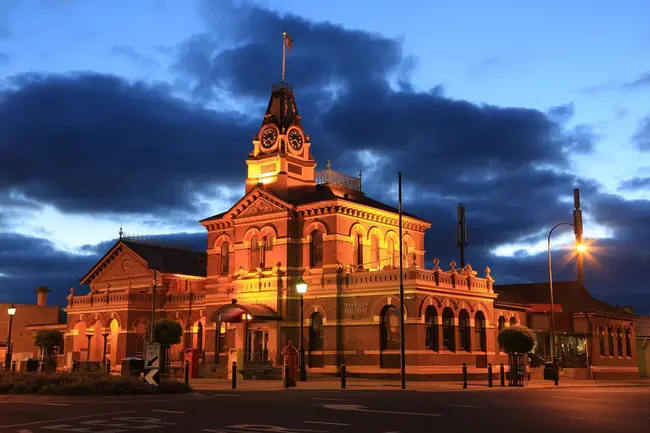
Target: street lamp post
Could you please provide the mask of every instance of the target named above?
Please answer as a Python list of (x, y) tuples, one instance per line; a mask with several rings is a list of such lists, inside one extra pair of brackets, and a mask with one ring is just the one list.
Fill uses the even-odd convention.
[(304, 336), (304, 301), (303, 296), (307, 289), (307, 283), (301, 278), (299, 282), (296, 285), (296, 289), (300, 295), (300, 345), (299, 349), (300, 375), (300, 381), (303, 382), (307, 380), (307, 375), (305, 361)]
[(7, 350), (5, 356), (5, 370), (9, 371), (11, 369), (12, 355), (12, 345), (11, 341), (12, 337), (12, 329), (13, 317), (16, 313), (16, 308), (13, 303), (7, 310), (9, 317), (9, 322), (7, 342)]
[[(555, 229), (561, 226), (566, 225), (574, 227), (573, 223), (563, 222), (557, 224), (549, 231), (548, 238), (548, 267), (549, 279), (550, 301), (551, 329), (551, 336), (550, 341), (555, 384), (558, 385), (559, 379), (559, 374), (558, 363), (556, 355), (555, 332), (554, 299), (552, 266), (551, 243), (551, 235)], [(585, 244), (581, 243), (575, 246), (579, 255), (585, 252), (587, 248)]]

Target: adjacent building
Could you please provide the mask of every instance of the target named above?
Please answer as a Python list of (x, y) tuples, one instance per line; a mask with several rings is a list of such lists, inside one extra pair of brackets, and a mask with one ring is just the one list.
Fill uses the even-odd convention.
[[(115, 365), (125, 356), (142, 355), (150, 331), (154, 293), (156, 298), (154, 318), (177, 319), (185, 331), (182, 342), (172, 349), (172, 358), (179, 361), (184, 348), (198, 348), (205, 375), (225, 367), (230, 352), (238, 351), (247, 369), (270, 369), (281, 361), (281, 350), (291, 341), (298, 347), (300, 324), (304, 325), (308, 368), (314, 371), (334, 371), (342, 362), (359, 371), (389, 371), (400, 366), (399, 300), (400, 258), (405, 297), (406, 360), (411, 372), (450, 366), (456, 368), (464, 362), (476, 369), (505, 359), (498, 346), (496, 335), (503, 326), (533, 323), (541, 333), (547, 324), (537, 318), (539, 301), (526, 291), (496, 290), (489, 266), (479, 273), (469, 265), (461, 269), (453, 261), (444, 265), (437, 259), (425, 265), (424, 235), (431, 223), (415, 215), (403, 213), (401, 237), (397, 209), (370, 198), (363, 191), (361, 178), (335, 172), (328, 162), (325, 169), (317, 172), (310, 135), (303, 129), (292, 86), (285, 82), (272, 85), (270, 101), (246, 162), (245, 195), (227, 211), (200, 221), (208, 233), (205, 253), (120, 238), (80, 282), (91, 287), (89, 294), (79, 295), (71, 289), (67, 307), (66, 358), (69, 366), (73, 360), (110, 361)], [(579, 308), (574, 312), (561, 301), (563, 312), (585, 316), (589, 326), (581, 328), (583, 320), (576, 316), (570, 330), (598, 343), (598, 326), (633, 333), (634, 315), (603, 314)], [(302, 312), (295, 284), (304, 281), (308, 285)], [(610, 360), (607, 350), (602, 365), (619, 365), (618, 354)], [(625, 349), (622, 363), (627, 365)]]
[(636, 342), (637, 358), (641, 377), (650, 377), (650, 315), (642, 315), (637, 319), (636, 336)]

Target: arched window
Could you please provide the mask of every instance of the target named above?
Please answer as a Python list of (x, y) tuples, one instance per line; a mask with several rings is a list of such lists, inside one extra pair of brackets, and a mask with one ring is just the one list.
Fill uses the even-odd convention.
[(313, 267), (322, 266), (323, 260), (323, 234), (321, 230), (316, 230), (311, 233), (310, 248), (310, 266)]
[(606, 356), (606, 348), (605, 335), (605, 331), (603, 327), (599, 326), (598, 330), (599, 334), (600, 355), (601, 356)]
[(443, 331), (443, 349), (453, 351), (455, 347), (454, 328), (454, 314), (450, 307), (446, 307), (443, 311), (442, 321)]
[(438, 324), (438, 320), (437, 313), (436, 309), (432, 306), (428, 306), (425, 313), (425, 319), (426, 335), (425, 346), (434, 351), (439, 351)]
[(372, 268), (378, 270), (380, 269), (380, 255), (379, 240), (377, 234), (372, 234), (370, 238), (370, 251), (372, 263)]
[(312, 315), (311, 319), (309, 339), (309, 348), (310, 352), (323, 350), (323, 318), (321, 314), (317, 312)]
[(250, 242), (250, 269), (256, 269), (261, 263), (260, 247), (257, 236), (253, 236)]
[(385, 307), (382, 313), (381, 320), (381, 350), (398, 350), (400, 347), (400, 321), (398, 308), (390, 304), (389, 306)]
[(623, 357), (623, 336), (622, 331), (620, 327), (618, 327), (617, 330), (617, 354), (619, 357)]
[(408, 244), (406, 241), (403, 241), (402, 249), (403, 259), (403, 265), (404, 267), (408, 267), (410, 266), (409, 261), (411, 259)]
[(471, 349), (470, 317), (469, 313), (464, 309), (460, 311), (458, 318), (459, 318), (459, 350), (470, 351)]
[[(499, 334), (506, 326), (506, 320), (504, 316), (499, 316), (498, 323), (498, 328)], [(499, 347), (500, 351), (503, 351), (503, 347), (499, 342)]]
[(477, 311), (475, 318), (475, 331), (478, 343), (481, 351), (483, 352), (487, 352), (486, 324), (485, 317), (482, 311)]
[(626, 351), (626, 356), (630, 358), (632, 357), (631, 335), (631, 331), (630, 328), (626, 328), (625, 331)]
[(228, 274), (229, 272), (229, 244), (227, 241), (222, 243), (221, 247), (220, 256), (220, 273), (223, 274)]
[(271, 259), (271, 254), (273, 247), (273, 239), (271, 235), (266, 235), (263, 239), (262, 247), (261, 260), (261, 267), (263, 268), (267, 267), (270, 263)]
[(356, 265), (361, 267), (364, 263), (363, 252), (363, 237), (361, 234), (357, 234), (356, 237), (356, 258), (355, 256), (356, 261)]
[(137, 334), (135, 340), (135, 355), (143, 355), (144, 353), (144, 346), (145, 338), (144, 334)]
[(609, 327), (608, 330), (609, 356), (614, 356), (614, 332), (612, 327)]
[(387, 254), (390, 259), (389, 261), (390, 265), (390, 266), (394, 268), (398, 266), (397, 261), (398, 256), (395, 255), (395, 244), (393, 239), (388, 237), (387, 242)]
[(515, 318), (514, 316), (510, 318), (509, 322), (510, 326), (512, 326), (517, 325), (517, 321), (516, 316)]

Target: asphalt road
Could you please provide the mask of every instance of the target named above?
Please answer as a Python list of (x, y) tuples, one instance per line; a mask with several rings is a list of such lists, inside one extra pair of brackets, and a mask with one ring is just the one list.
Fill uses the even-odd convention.
[(449, 392), (383, 391), (310, 391), (300, 390), (211, 392), (182, 396), (156, 397), (19, 399), (0, 400), (0, 432), (30, 433), (60, 431), (66, 432), (113, 433), (145, 431), (166, 432), (260, 433), (267, 432), (290, 433), (411, 433), (443, 431), (505, 431), (548, 432), (558, 428), (563, 432), (635, 432), (650, 431), (650, 388), (608, 388), (544, 390), (508, 389), (461, 390)]

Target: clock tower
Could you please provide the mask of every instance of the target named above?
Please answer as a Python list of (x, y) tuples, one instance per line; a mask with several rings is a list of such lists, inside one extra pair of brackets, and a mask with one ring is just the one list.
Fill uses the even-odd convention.
[(301, 125), (301, 117), (298, 113), (292, 84), (281, 82), (273, 85), (270, 100), (260, 129), (255, 133), (253, 141), (253, 149), (246, 162), (248, 167), (248, 174), (246, 182), (246, 193), (260, 183), (270, 190), (279, 189), (284, 191), (288, 188), (299, 186), (315, 186), (315, 168), (316, 164), (310, 152), (310, 137), (304, 131)]

